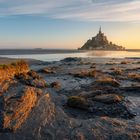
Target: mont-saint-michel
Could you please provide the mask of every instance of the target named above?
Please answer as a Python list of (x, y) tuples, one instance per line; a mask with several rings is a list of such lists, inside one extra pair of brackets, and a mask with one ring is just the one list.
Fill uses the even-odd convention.
[(105, 35), (102, 31), (100, 26), (100, 28), (98, 34), (94, 37), (91, 38), (93, 39), (89, 39), (81, 48), (78, 49), (81, 50), (125, 50), (125, 47), (117, 45), (109, 41), (108, 40), (106, 35), (105, 37)]
[[(140, 140), (140, 36), (140, 0), (47, 0), (0, 0), (0, 140)], [(104, 29), (100, 28), (101, 24)]]

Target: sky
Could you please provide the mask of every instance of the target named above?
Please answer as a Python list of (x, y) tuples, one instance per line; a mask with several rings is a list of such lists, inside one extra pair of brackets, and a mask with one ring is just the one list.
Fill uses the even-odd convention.
[(0, 48), (50, 48), (57, 49), (55, 48), (70, 49), (75, 49), (80, 47), (89, 39), (96, 35), (101, 25), (102, 30), (108, 38), (112, 42), (125, 47), (128, 49), (140, 49), (140, 0), (68, 0), (11, 0), (0, 0)]

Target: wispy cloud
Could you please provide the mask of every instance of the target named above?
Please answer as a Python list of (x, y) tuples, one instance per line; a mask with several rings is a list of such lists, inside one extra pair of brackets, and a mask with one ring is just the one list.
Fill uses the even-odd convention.
[(47, 17), (59, 19), (71, 19), (75, 20), (94, 21), (140, 21), (140, 1), (138, 0), (71, 0), (67, 1), (65, 0), (11, 0), (0, 0), (0, 16), (22, 15), (29, 15), (27, 14), (34, 15), (47, 16)]

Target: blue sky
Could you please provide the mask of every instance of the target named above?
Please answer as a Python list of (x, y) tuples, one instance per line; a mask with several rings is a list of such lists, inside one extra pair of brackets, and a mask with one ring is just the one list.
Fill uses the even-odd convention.
[(88, 39), (96, 34), (100, 25), (102, 26), (103, 30), (108, 36), (110, 40), (118, 44), (123, 45), (128, 48), (139, 48), (140, 44), (139, 38), (140, 30), (140, 0), (72, 0), (68, 1), (64, 0), (11, 0), (0, 0), (0, 48), (33, 48), (37, 47), (50, 48), (77, 48), (81, 46)]

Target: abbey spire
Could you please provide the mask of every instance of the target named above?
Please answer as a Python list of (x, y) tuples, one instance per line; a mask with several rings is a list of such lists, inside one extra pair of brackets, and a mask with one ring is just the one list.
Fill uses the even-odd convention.
[(106, 35), (105, 37), (105, 35), (102, 31), (101, 27), (100, 25), (99, 31), (95, 37), (92, 37), (92, 39), (90, 39), (80, 48), (78, 49), (83, 50), (124, 50), (125, 48), (121, 46), (115, 44), (109, 41), (108, 40)]
[(99, 34), (101, 34), (102, 33), (101, 29), (101, 25), (99, 29)]

